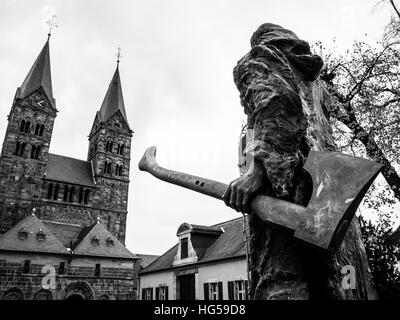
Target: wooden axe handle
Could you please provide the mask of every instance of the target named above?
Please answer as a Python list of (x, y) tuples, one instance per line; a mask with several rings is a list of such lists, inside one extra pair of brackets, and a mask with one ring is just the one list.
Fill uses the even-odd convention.
[[(212, 180), (188, 174), (166, 169), (158, 165), (156, 161), (156, 147), (149, 147), (146, 151), (139, 163), (139, 169), (150, 173), (159, 179), (215, 198), (221, 200), (223, 195), (228, 187), (227, 184)], [(306, 223), (305, 207), (264, 195), (258, 195), (251, 201), (251, 208), (252, 212), (258, 215), (264, 222), (269, 222), (295, 230), (301, 225)]]

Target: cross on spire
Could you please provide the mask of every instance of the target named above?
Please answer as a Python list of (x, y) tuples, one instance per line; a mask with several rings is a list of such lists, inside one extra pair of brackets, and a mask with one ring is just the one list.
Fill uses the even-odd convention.
[(56, 20), (57, 16), (54, 14), (52, 15), (51, 15), (50, 19), (47, 20), (46, 23), (49, 27), (48, 35), (48, 39), (49, 39), (52, 33), (53, 29), (53, 28), (57, 28), (59, 26), (56, 24)]
[(115, 54), (117, 58), (117, 64), (118, 66), (122, 57), (121, 52), (122, 50), (119, 46), (117, 49), (117, 53)]

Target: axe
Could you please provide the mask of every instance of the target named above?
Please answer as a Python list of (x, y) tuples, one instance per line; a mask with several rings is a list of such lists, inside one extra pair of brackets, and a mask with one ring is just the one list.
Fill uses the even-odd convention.
[[(309, 243), (325, 249), (339, 247), (361, 201), (378, 174), (383, 165), (369, 160), (344, 154), (339, 152), (321, 151), (310, 151), (305, 164), (304, 169), (311, 175), (313, 188), (311, 199), (306, 207), (265, 195), (259, 195), (253, 198), (250, 206), (251, 212), (257, 215), (261, 220), (288, 228), (294, 231), (294, 236)], [(224, 193), (228, 187), (227, 184), (179, 172), (166, 169), (158, 165), (156, 161), (156, 146), (147, 149), (139, 163), (139, 170), (145, 171), (162, 180), (221, 200)]]

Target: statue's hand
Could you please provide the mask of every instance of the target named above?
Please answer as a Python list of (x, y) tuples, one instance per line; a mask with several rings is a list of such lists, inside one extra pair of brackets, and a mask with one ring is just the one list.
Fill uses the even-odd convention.
[(255, 160), (254, 163), (244, 175), (232, 181), (222, 197), (226, 205), (234, 209), (239, 212), (246, 213), (250, 213), (250, 201), (253, 195), (260, 190), (264, 186), (265, 180), (265, 170), (262, 164)]

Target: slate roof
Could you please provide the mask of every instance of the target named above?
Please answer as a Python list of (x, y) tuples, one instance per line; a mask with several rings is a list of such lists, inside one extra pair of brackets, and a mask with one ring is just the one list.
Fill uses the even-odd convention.
[(52, 87), (51, 73), (50, 62), (49, 41), (48, 39), (44, 46), (39, 55), (35, 61), (28, 74), (21, 86), (17, 91), (17, 97), (22, 99), (28, 96), (38, 89), (42, 87), (51, 105), (55, 109), (56, 107), (55, 100), (53, 96)]
[(92, 169), (91, 162), (49, 153), (48, 156), (48, 161), (46, 175), (46, 179), (69, 183), (93, 187), (95, 186)]
[[(20, 251), (31, 252), (67, 254), (73, 253), (76, 256), (87, 256), (129, 259), (139, 259), (139, 257), (131, 252), (114, 236), (99, 222), (87, 227), (71, 224), (42, 220), (33, 214), (24, 219), (0, 237), (0, 250)], [(18, 232), (24, 227), (28, 233), (28, 238), (24, 240), (19, 239)], [(39, 241), (35, 238), (39, 230), (42, 230), (46, 236), (45, 240)], [(93, 236), (97, 236), (100, 241), (100, 246), (92, 246), (91, 241)], [(107, 246), (106, 241), (107, 238), (111, 238), (114, 242), (114, 246)]]
[[(189, 265), (194, 265), (202, 263), (221, 260), (225, 259), (245, 256), (246, 252), (244, 239), (242, 218), (238, 218), (233, 220), (228, 221), (212, 226), (212, 230), (216, 230), (222, 228), (224, 232), (218, 236), (218, 237), (205, 251), (201, 250), (200, 257), (198, 253), (198, 261)], [(178, 249), (178, 244), (177, 244), (140, 272), (142, 274), (170, 269), (180, 267), (181, 265), (173, 266), (173, 262)], [(206, 230), (210, 228), (203, 225), (201, 229)]]
[(111, 82), (108, 89), (100, 109), (99, 114), (101, 121), (105, 122), (111, 118), (116, 112), (120, 111), (129, 128), (129, 126), (126, 114), (120, 78), (119, 71), (119, 67), (117, 66)]
[(143, 268), (145, 268), (153, 262), (158, 258), (161, 256), (157, 255), (151, 255), (141, 254), (137, 254), (140, 260), (140, 266)]

